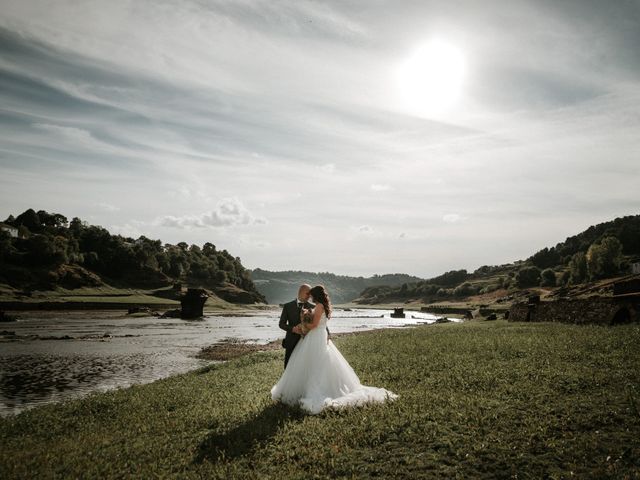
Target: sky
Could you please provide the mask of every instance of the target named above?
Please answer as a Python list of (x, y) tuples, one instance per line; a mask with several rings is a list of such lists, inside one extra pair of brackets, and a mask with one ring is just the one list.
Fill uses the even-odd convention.
[(240, 258), (248, 269), (327, 271), (351, 275), (402, 272), (429, 278), (448, 270), (506, 263), (526, 257), (594, 224), (640, 212), (640, 0), (380, 1), (182, 0), (90, 1), (0, 0), (0, 219), (32, 208), (79, 218), (118, 234), (201, 245), (208, 241)]

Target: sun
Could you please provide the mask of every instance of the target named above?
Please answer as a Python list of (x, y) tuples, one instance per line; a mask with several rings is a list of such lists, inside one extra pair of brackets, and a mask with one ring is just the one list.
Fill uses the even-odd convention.
[(441, 113), (451, 108), (458, 100), (460, 96), (465, 72), (465, 59), (460, 49), (442, 40), (434, 40), (420, 46), (401, 63), (397, 71), (397, 80), (401, 101), (408, 110), (420, 115), (429, 115)]

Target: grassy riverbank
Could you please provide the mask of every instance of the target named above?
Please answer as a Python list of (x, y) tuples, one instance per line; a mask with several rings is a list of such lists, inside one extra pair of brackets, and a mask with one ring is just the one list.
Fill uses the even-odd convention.
[(569, 478), (640, 478), (640, 325), (630, 325), (613, 328), (536, 323), (521, 324), (499, 321), (433, 325), (406, 329), (377, 331), (335, 339), (336, 343), (366, 384), (388, 387), (401, 396), (395, 403), (312, 417), (272, 403), (268, 392), (282, 371), (282, 351), (258, 352), (195, 372), (61, 404), (40, 407), (0, 421), (0, 470), (3, 478), (81, 477), (86, 478), (175, 476), (182, 478), (315, 478), (334, 477), (433, 478)]
[[(85, 287), (73, 289), (58, 288), (51, 290), (34, 290), (27, 296), (5, 284), (0, 283), (0, 309), (10, 311), (33, 310), (72, 310), (126, 309), (130, 307), (141, 306), (147, 306), (161, 311), (180, 307), (180, 302), (176, 298), (176, 294), (172, 287), (165, 287), (154, 289), (122, 288), (108, 286), (92, 287)], [(231, 303), (213, 294), (207, 300), (204, 307), (206, 313), (225, 311), (237, 311), (270, 308), (264, 304), (245, 304)]]

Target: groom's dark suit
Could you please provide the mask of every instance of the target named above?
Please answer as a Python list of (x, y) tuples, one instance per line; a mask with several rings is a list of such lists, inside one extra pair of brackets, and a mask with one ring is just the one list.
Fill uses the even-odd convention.
[[(285, 355), (284, 364), (285, 368), (294, 349), (301, 337), (301, 335), (292, 332), (293, 327), (301, 323), (300, 314), (302, 308), (310, 309), (315, 306), (309, 302), (299, 302), (297, 299), (284, 304), (279, 323), (279, 327), (287, 332), (282, 343), (283, 348), (285, 348)], [(329, 330), (327, 326), (327, 332), (329, 335)]]

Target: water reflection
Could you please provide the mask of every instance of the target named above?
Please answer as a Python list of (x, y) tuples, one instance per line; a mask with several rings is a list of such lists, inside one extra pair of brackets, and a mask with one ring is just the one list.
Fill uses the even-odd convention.
[(111, 380), (136, 375), (136, 371), (140, 369), (140, 365), (131, 358), (119, 359), (124, 361), (114, 361), (117, 357), (61, 356), (44, 354), (40, 355), (26, 354), (12, 357), (0, 380), (0, 390), (9, 409), (15, 409), (25, 405), (40, 403), (66, 397), (65, 392), (74, 391), (78, 394), (93, 390), (97, 386), (103, 386)]
[[(187, 321), (149, 317), (128, 317), (119, 312), (36, 312), (24, 314), (21, 321), (5, 325), (0, 335), (0, 415), (16, 413), (30, 406), (81, 396), (94, 391), (101, 391), (147, 382), (202, 367), (213, 362), (194, 358), (201, 348), (226, 339), (237, 339), (259, 343), (266, 343), (282, 337), (284, 333), (278, 328), (279, 311), (273, 310), (254, 315), (232, 316), (208, 316), (200, 321)], [(426, 313), (408, 312), (406, 320), (389, 318), (389, 311), (357, 309), (353, 311), (336, 310), (329, 326), (333, 333), (382, 328), (397, 328), (413, 324), (435, 322), (435, 317)]]

